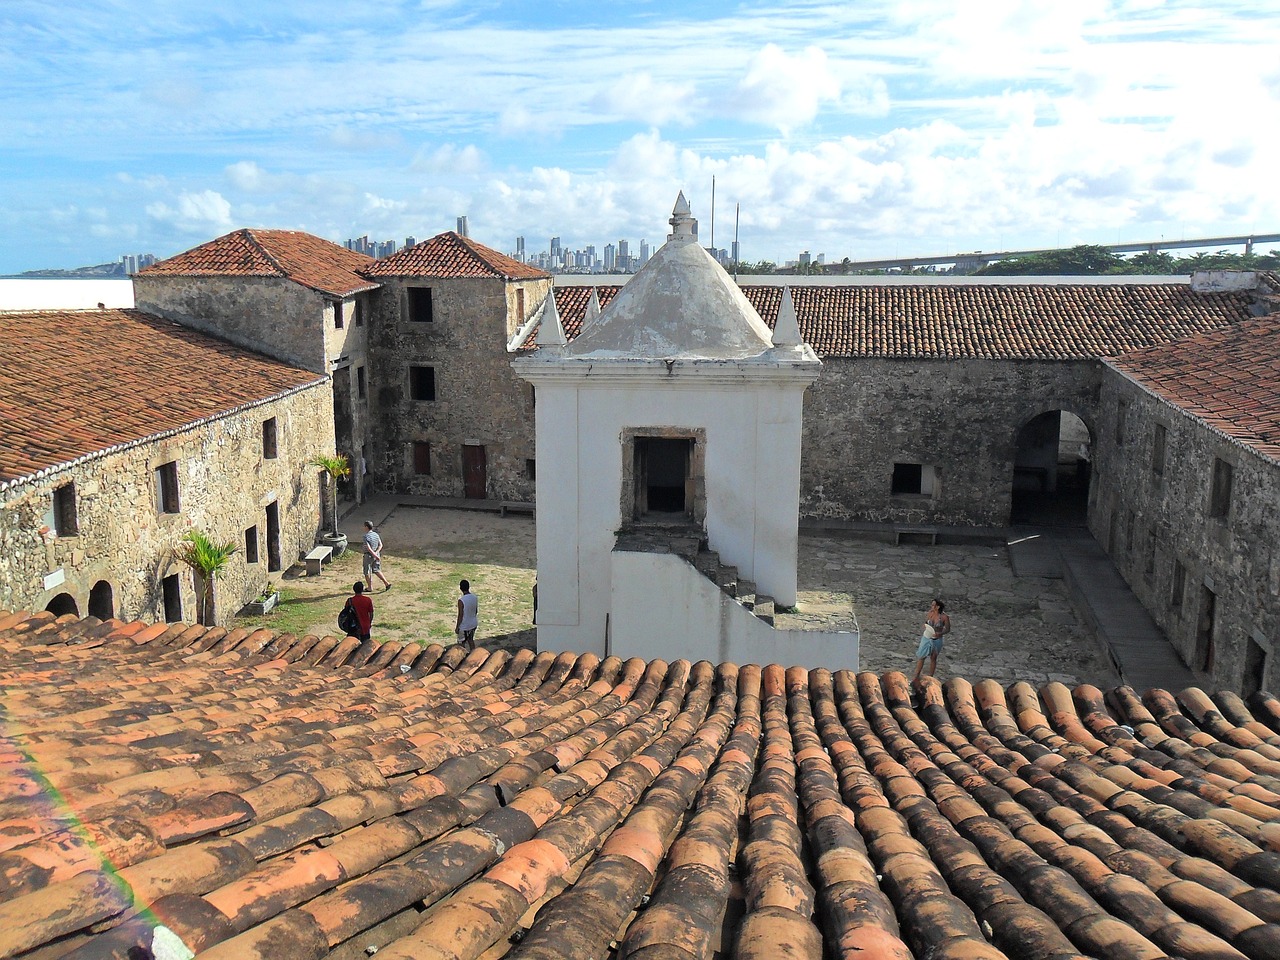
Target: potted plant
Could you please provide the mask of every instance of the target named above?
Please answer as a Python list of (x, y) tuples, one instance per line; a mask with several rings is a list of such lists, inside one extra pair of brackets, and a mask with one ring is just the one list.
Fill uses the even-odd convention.
[(266, 615), (277, 606), (280, 596), (276, 584), (269, 580), (257, 598), (246, 606), (245, 614), (252, 616)]
[(318, 455), (312, 458), (309, 463), (320, 468), (326, 477), (329, 511), (329, 532), (322, 535), (321, 540), (323, 544), (332, 548), (334, 557), (341, 555), (347, 547), (347, 536), (338, 531), (338, 512), (337, 481), (350, 475), (351, 471), (348, 458), (341, 453), (331, 455)]
[(175, 551), (175, 558), (190, 567), (195, 575), (197, 598), (197, 621), (200, 625), (211, 626), (216, 625), (215, 592), (215, 580), (224, 573), (230, 558), (238, 548), (232, 543), (216, 544), (200, 530), (188, 530), (182, 538), (182, 543)]

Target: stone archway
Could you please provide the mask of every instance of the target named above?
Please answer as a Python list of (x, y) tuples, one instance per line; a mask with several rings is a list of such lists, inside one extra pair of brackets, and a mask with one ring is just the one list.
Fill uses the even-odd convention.
[(113, 588), (109, 582), (102, 580), (94, 584), (89, 595), (88, 610), (89, 615), (104, 621), (114, 618), (114, 605)]
[(1011, 487), (1011, 523), (1018, 524), (1083, 526), (1087, 523), (1088, 495), (1093, 454), (1093, 438), (1088, 426), (1080, 417), (1066, 410), (1050, 410), (1028, 420), (1018, 432)]
[(45, 609), (56, 616), (62, 616), (68, 614), (79, 616), (79, 610), (77, 602), (71, 594), (67, 593), (60, 593), (50, 600)]

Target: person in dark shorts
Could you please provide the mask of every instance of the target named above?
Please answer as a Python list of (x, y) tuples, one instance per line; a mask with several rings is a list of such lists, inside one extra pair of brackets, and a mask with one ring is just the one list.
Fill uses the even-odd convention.
[(355, 635), (363, 642), (370, 639), (374, 607), (372, 599), (365, 594), (364, 584), (357, 580), (353, 585), (353, 595), (348, 601), (356, 613), (359, 633)]

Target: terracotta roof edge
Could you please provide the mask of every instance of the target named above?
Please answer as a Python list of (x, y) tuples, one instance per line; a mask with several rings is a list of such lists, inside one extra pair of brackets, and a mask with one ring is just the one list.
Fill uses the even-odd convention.
[(41, 469), (29, 474), (5, 480), (0, 479), (0, 493), (6, 493), (25, 485), (37, 482), (62, 471), (149, 443), (169, 438), (182, 432), (200, 427), (226, 417), (242, 413), (246, 411), (315, 387), (330, 380), (331, 374), (318, 375), (312, 380), (265, 397), (244, 403), (163, 431), (89, 452), (73, 459)]

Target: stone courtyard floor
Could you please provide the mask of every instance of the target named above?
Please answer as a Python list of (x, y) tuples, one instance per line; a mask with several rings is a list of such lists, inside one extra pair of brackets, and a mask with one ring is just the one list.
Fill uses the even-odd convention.
[[(800, 537), (799, 594), (796, 613), (778, 615), (778, 626), (848, 630), (856, 622), (861, 632), (860, 670), (910, 672), (925, 612), (934, 596), (944, 600), (954, 625), (940, 661), (938, 675), (1013, 681), (1113, 684), (1116, 678), (1090, 631), (1075, 616), (1061, 580), (1014, 576), (1005, 546), (902, 545), (805, 532)], [(450, 644), (459, 578), (468, 577), (481, 601), (478, 643), (491, 648), (517, 649), (536, 645), (530, 621), (535, 554), (534, 524), (531, 517), (462, 510), (400, 506), (391, 498), (371, 500), (341, 525), (355, 547), (326, 566), (321, 576), (308, 579), (298, 565), (281, 580), (282, 601), (278, 611), (261, 618), (241, 618), (237, 624), (300, 634), (336, 632), (336, 616), (360, 571), (359, 546), (364, 518), (374, 519), (384, 540), (384, 572), (394, 587), (385, 592), (375, 578), (375, 637)]]

